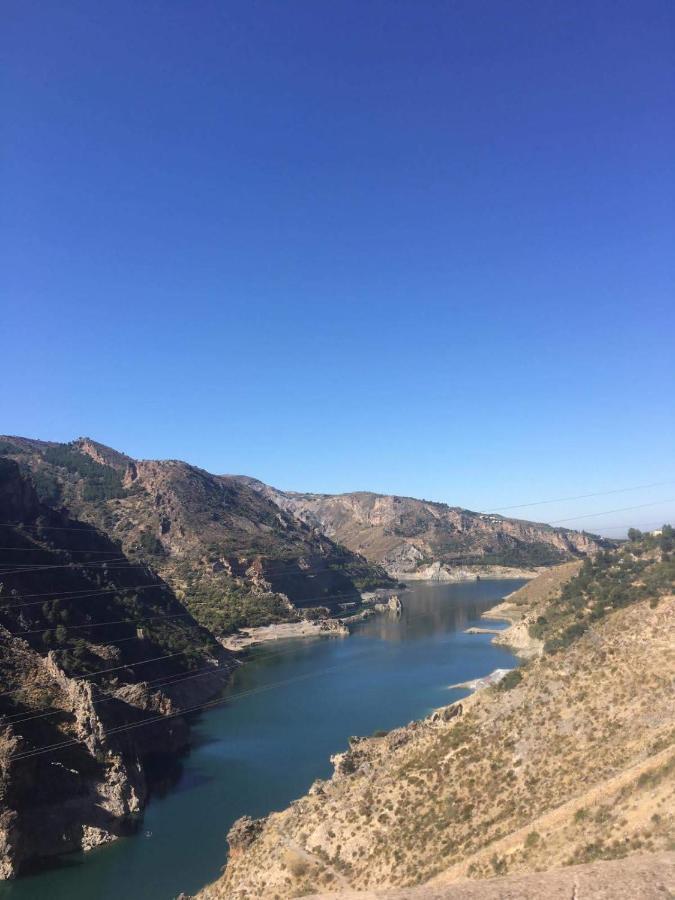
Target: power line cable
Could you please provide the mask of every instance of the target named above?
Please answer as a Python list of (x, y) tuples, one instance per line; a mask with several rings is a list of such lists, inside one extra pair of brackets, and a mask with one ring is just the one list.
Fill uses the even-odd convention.
[[(532, 502), (494, 508), (491, 512), (496, 512), (513, 509), (517, 509), (559, 502), (564, 502), (614, 494), (652, 488), (662, 486), (675, 484), (675, 480), (670, 480), (637, 486), (614, 489), (606, 491), (596, 492), (580, 495), (534, 501)], [(489, 514), (489, 512), (484, 512), (481, 514)]]
[[(126, 682), (125, 685), (141, 684), (156, 690), (165, 686), (172, 686), (197, 677), (200, 672), (204, 675), (222, 673), (228, 674), (230, 670), (224, 666), (215, 666), (211, 664), (188, 674), (179, 672), (169, 676), (161, 676), (148, 682)], [(42, 714), (26, 716), (22, 718), (7, 718), (7, 713), (0, 724), (15, 725), (37, 718), (44, 718), (50, 715), (54, 715), (69, 711), (57, 709)], [(297, 650), (296, 646), (281, 650), (273, 651), (261, 654), (257, 653), (255, 657), (256, 662), (295, 654)], [(118, 698), (123, 702), (123, 698), (119, 698), (116, 691), (103, 692), (103, 699), (97, 699), (91, 702), (95, 704)], [(423, 617), (424, 613), (408, 618), (408, 622)], [(255, 650), (260, 649), (260, 645), (251, 645)], [(21, 716), (20, 712), (8, 716)], [(316, 637), (323, 637), (319, 633)], [(49, 709), (47, 706), (40, 709)], [(330, 633), (325, 635), (330, 638)], [(84, 678), (89, 676), (80, 676)]]
[[(284, 650), (275, 651), (255, 655), (255, 662), (267, 659), (280, 657), (293, 654), (297, 651), (297, 647), (291, 647)], [(51, 714), (51, 712), (45, 714), (7, 721), (4, 724), (14, 725), (27, 720), (35, 718), (41, 718)], [(176, 679), (171, 683), (178, 683), (193, 677), (194, 673), (190, 673), (184, 677), (180, 677), (183, 673), (174, 673), (169, 679)], [(205, 671), (205, 675), (211, 672), (223, 671), (222, 667), (214, 668), (211, 664), (198, 671)], [(410, 622), (425, 616), (425, 612), (412, 616), (407, 616), (406, 621)], [(260, 649), (260, 644), (254, 644), (247, 648), (242, 649)], [(114, 642), (120, 643), (126, 640), (132, 640), (136, 638), (128, 638)], [(116, 696), (115, 692), (108, 692), (113, 700)], [(309, 635), (309, 637), (323, 637), (321, 633), (314, 635)], [(84, 679), (90, 677), (86, 674), (77, 678)], [(127, 666), (119, 667), (122, 668), (132, 667), (136, 663), (132, 663)], [(52, 714), (58, 714), (64, 710), (55, 710)], [(155, 681), (159, 681), (168, 676), (161, 676)], [(154, 682), (137, 682), (136, 683), (150, 684)], [(16, 693), (23, 689), (21, 689), (6, 693)], [(331, 633), (327, 633), (325, 637), (331, 637)], [(44, 710), (48, 707), (42, 707)], [(95, 703), (101, 702), (97, 700)], [(353, 624), (359, 624), (358, 622)]]
[[(225, 667), (215, 667), (211, 665), (197, 670), (197, 673), (191, 673), (184, 675), (180, 673), (175, 673), (171, 676), (162, 676), (149, 682), (129, 682), (125, 684), (143, 684), (147, 686), (154, 685), (154, 689), (160, 689), (165, 684), (155, 684), (155, 682), (161, 682), (166, 677), (168, 687), (196, 677), (199, 671), (206, 675), (225, 671)], [(257, 652), (254, 658), (255, 662), (292, 655), (297, 652), (297, 645), (283, 650), (273, 651), (261, 654)], [(64, 710), (59, 709), (51, 711), (5, 721), (0, 724), (15, 725), (37, 718), (43, 718), (65, 712)], [(120, 699), (115, 692), (110, 691), (105, 693), (104, 699), (91, 701), (95, 704), (105, 702), (109, 699)], [(425, 617), (426, 613), (422, 612), (412, 616), (406, 615), (406, 622), (409, 623)], [(261, 645), (255, 644), (245, 649), (260, 650)], [(324, 635), (318, 634), (308, 637), (331, 637), (330, 633)], [(49, 710), (48, 706), (40, 709)], [(18, 712), (15, 716), (22, 715)]]
[(588, 518), (611, 514), (618, 512), (627, 511), (644, 508), (667, 503), (675, 502), (675, 498), (668, 498), (643, 504), (598, 512), (570, 517), (569, 518), (556, 520), (550, 523), (551, 525), (562, 522), (575, 521)]
[(662, 519), (654, 520), (648, 522), (635, 522), (611, 526), (604, 526), (599, 530), (604, 531), (614, 531), (632, 528), (644, 528), (649, 527), (654, 528), (660, 525), (668, 524)]
[[(107, 625), (125, 624), (134, 627), (141, 627), (144, 622), (160, 619), (164, 620), (185, 617), (191, 617), (195, 619), (195, 625), (201, 628), (207, 627), (200, 624), (193, 613), (188, 610), (184, 613), (170, 614), (160, 614), (153, 616), (145, 616), (140, 613), (138, 619), (121, 619), (92, 623), (83, 623), (70, 626), (60, 625), (66, 630), (101, 627)], [(351, 593), (345, 594), (341, 593), (330, 595), (318, 595), (314, 597), (304, 598), (302, 602), (323, 600), (328, 601), (338, 600), (345, 597), (354, 597)], [(17, 632), (8, 632), (11, 636), (22, 637), (27, 634), (38, 633), (51, 629), (51, 624), (39, 628)], [(8, 610), (20, 608), (30, 605), (41, 605), (48, 601), (35, 601), (35, 604), (22, 604), (6, 607), (0, 606), (0, 616)], [(54, 600), (72, 601), (73, 598), (63, 598), (58, 597)], [(87, 597), (74, 598), (76, 602)], [(295, 607), (300, 611), (304, 607)], [(125, 591), (117, 591), (118, 594)]]
[[(108, 730), (104, 733), (104, 737), (115, 735), (140, 727), (166, 721), (170, 719), (217, 706), (245, 696), (249, 696), (292, 683), (326, 674), (330, 672), (346, 668), (353, 663), (342, 666), (333, 666), (318, 672), (310, 672), (274, 683), (227, 696), (203, 704), (199, 704), (167, 715), (161, 715), (141, 722), (131, 723)], [(11, 755), (8, 759), (16, 761), (52, 752), (86, 742), (88, 738), (74, 739), (21, 753)]]
[[(604, 491), (597, 491), (578, 495), (540, 500), (493, 508), (489, 510), (477, 511), (479, 515), (488, 515), (493, 512), (524, 508), (558, 502), (565, 502), (602, 496), (675, 484), (675, 479), (646, 484), (612, 489)], [(0, 527), (26, 528), (31, 527), (40, 529), (84, 531), (88, 529), (94, 529), (97, 534), (108, 537), (106, 533), (102, 531), (94, 524), (84, 521), (78, 526), (53, 526), (37, 524), (33, 525), (26, 525), (19, 523), (0, 522)]]
[[(179, 652), (128, 663), (114, 667), (98, 670), (92, 673), (88, 673), (70, 678), (71, 681), (80, 681), (96, 677), (99, 675), (130, 668), (149, 663), (184, 655), (190, 651), (179, 651)], [(25, 688), (21, 688), (8, 691), (0, 692), (0, 697), (12, 695), (21, 692)]]
[[(86, 590), (79, 592), (77, 596), (61, 595), (54, 595), (52, 591), (36, 595), (14, 595), (13, 599), (19, 599), (23, 596), (38, 596), (49, 599), (36, 600), (28, 603), (20, 603), (8, 605), (0, 605), (0, 614), (6, 611), (38, 605), (51, 601), (78, 602), (84, 599), (97, 598), (104, 595), (116, 595), (154, 588), (171, 589), (167, 586), (156, 584), (144, 584), (132, 586), (107, 588), (96, 590)], [(354, 591), (331, 594), (322, 594), (298, 599), (294, 604), (313, 602), (345, 599), (346, 601), (353, 600), (359, 589), (354, 589)], [(261, 596), (269, 594), (282, 594), (282, 591), (269, 590), (264, 592)], [(186, 605), (186, 601), (182, 601), (174, 594), (172, 599), (184, 606)], [(382, 590), (395, 590), (391, 587)]]
[[(79, 548), (77, 549), (65, 547), (57, 547), (46, 545), (48, 546), (24, 547), (0, 547), (0, 551), (23, 552), (43, 552), (90, 553), (97, 555), (119, 554), (125, 554), (121, 547), (114, 551), (106, 551), (95, 549), (89, 549)], [(40, 540), (31, 536), (30, 540)]]

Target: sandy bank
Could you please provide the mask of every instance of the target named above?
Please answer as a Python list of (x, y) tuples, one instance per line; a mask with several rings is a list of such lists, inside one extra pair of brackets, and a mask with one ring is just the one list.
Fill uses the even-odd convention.
[(511, 626), (499, 632), (493, 639), (494, 644), (508, 648), (521, 658), (525, 659), (541, 655), (544, 643), (530, 635), (529, 629), (541, 610), (569, 579), (577, 573), (581, 565), (581, 561), (577, 560), (546, 569), (541, 570), (538, 577), (510, 594), (494, 607), (482, 614), (482, 618), (504, 620)]
[(258, 644), (274, 641), (296, 638), (321, 637), (341, 637), (348, 636), (350, 632), (347, 626), (337, 619), (322, 619), (315, 622), (304, 620), (296, 622), (280, 623), (244, 629), (233, 635), (219, 639), (219, 643), (227, 649), (236, 652)]
[(479, 566), (445, 567), (439, 562), (435, 562), (428, 566), (414, 571), (390, 571), (391, 576), (402, 582), (419, 581), (427, 581), (451, 583), (480, 580), (522, 579), (535, 579), (541, 572), (542, 568), (524, 568), (497, 566)]
[(449, 685), (447, 689), (465, 689), (475, 691), (499, 683), (512, 669), (498, 668), (486, 676), (460, 683)]
[(242, 629), (235, 634), (219, 639), (219, 643), (227, 649), (235, 652), (243, 650), (251, 646), (273, 641), (297, 638), (324, 637), (345, 637), (350, 635), (349, 626), (378, 613), (388, 612), (399, 615), (402, 607), (398, 593), (393, 593), (389, 590), (379, 590), (363, 594), (362, 608), (350, 615), (337, 618), (323, 618), (313, 621), (302, 619), (296, 622), (286, 622)]
[(522, 659), (527, 659), (541, 654), (544, 644), (530, 635), (529, 628), (531, 617), (520, 608), (506, 600), (482, 614), (482, 618), (497, 619), (509, 622), (509, 627), (501, 630), (477, 629), (472, 633), (494, 633), (492, 643), (509, 649)]

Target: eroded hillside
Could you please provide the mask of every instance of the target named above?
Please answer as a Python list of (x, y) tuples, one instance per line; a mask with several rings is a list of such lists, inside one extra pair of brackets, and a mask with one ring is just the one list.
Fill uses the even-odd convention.
[(597, 537), (562, 528), (494, 515), (474, 512), (445, 504), (405, 497), (364, 492), (331, 495), (282, 492), (253, 479), (241, 479), (302, 521), (320, 530), (341, 544), (386, 568), (393, 577), (450, 580), (460, 575), (476, 573), (475, 567), (529, 567), (555, 564), (567, 559), (596, 552), (603, 543)]
[(259, 821), (239, 820), (230, 833), (231, 854), (223, 877), (203, 891), (202, 898), (283, 898), (323, 892), (453, 883), (464, 878), (479, 879), (624, 857), (634, 852), (672, 850), (675, 833), (675, 708), (671, 681), (675, 662), (672, 536), (667, 529), (661, 538), (642, 538), (584, 565), (576, 576), (570, 566), (538, 588), (535, 581), (508, 600), (516, 626), (531, 631), (542, 652), (496, 687), (485, 689), (421, 721), (377, 737), (351, 740), (349, 751), (334, 758), (335, 776), (328, 782), (318, 782), (288, 809)]
[(65, 505), (75, 516), (99, 528), (136, 560), (142, 559), (165, 578), (202, 624), (219, 634), (227, 634), (238, 627), (298, 619), (296, 607), (322, 607), (338, 612), (341, 603), (359, 602), (359, 590), (393, 584), (384, 571), (305, 524), (239, 479), (217, 476), (180, 461), (139, 461), (85, 438), (65, 445), (14, 437), (0, 438), (0, 453), (15, 460), (34, 483), (41, 499), (53, 505)]

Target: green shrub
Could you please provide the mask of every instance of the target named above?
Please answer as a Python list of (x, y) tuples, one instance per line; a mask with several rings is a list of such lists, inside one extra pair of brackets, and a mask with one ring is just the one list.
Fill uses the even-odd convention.
[(514, 669), (509, 672), (499, 681), (497, 686), (499, 691), (507, 691), (513, 689), (522, 681), (523, 677), (521, 671), (518, 669)]

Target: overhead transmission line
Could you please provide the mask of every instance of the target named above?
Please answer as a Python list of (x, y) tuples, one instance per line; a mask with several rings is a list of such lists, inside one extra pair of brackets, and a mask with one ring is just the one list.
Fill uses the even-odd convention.
[[(114, 735), (140, 727), (164, 721), (191, 713), (214, 707), (242, 697), (259, 693), (292, 683), (320, 676), (341, 669), (348, 668), (351, 664), (329, 667), (323, 670), (307, 673), (256, 688), (251, 689), (187, 708), (165, 715), (161, 715), (139, 722), (131, 723), (110, 729), (103, 733), (104, 737)], [(85, 743), (89, 738), (65, 740), (42, 748), (37, 748), (10, 756), (9, 759), (20, 760), (52, 752), (72, 746)]]
[(559, 502), (564, 502), (609, 495), (675, 484), (675, 480), (668, 480), (660, 482), (596, 492), (573, 496), (534, 501), (532, 502), (494, 508), (490, 511), (495, 512), (513, 509), (517, 509)]
[[(155, 690), (165, 686), (172, 686), (194, 678), (221, 673), (229, 671), (226, 667), (210, 664), (195, 671), (185, 674), (181, 672), (168, 676), (161, 676), (148, 682), (129, 682), (125, 684), (143, 684), (147, 687)], [(46, 712), (21, 717), (23, 713), (6, 714), (0, 723), (12, 726), (37, 718), (43, 718), (64, 713), (68, 714), (67, 710), (42, 707)], [(255, 655), (255, 662), (292, 655), (297, 652), (297, 647), (283, 649)], [(124, 700), (114, 691), (103, 692), (102, 698), (91, 702), (95, 704), (115, 699)], [(157, 657), (150, 660), (145, 660), (140, 663), (132, 662), (118, 668), (132, 668), (136, 665), (147, 662), (156, 661), (163, 657)], [(419, 613), (412, 616), (405, 616), (408, 623), (424, 617), (426, 613)], [(17, 689), (0, 696), (16, 693), (20, 693), (24, 689)], [(86, 679), (90, 675), (82, 675), (78, 679)], [(184, 655), (186, 651), (174, 655)], [(103, 673), (115, 670), (102, 670)], [(100, 673), (89, 673), (93, 676)]]

